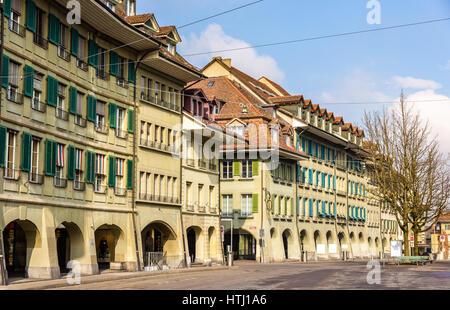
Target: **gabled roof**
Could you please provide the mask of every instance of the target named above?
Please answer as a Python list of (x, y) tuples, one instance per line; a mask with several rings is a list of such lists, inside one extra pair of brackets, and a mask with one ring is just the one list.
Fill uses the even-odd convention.
[(272, 97), (268, 99), (270, 103), (275, 104), (296, 104), (300, 103), (303, 99), (303, 95), (296, 95), (292, 96), (280, 96)]
[(275, 89), (277, 91), (283, 96), (290, 96), (290, 94), (283, 88), (278, 84), (264, 76), (259, 79), (260, 82), (269, 84), (269, 87), (271, 87)]
[[(158, 37), (169, 38), (179, 43), (182, 41), (175, 26), (171, 25), (173, 26), (166, 26), (160, 27), (160, 31), (155, 35)], [(170, 37), (170, 34), (173, 34), (173, 38)]]

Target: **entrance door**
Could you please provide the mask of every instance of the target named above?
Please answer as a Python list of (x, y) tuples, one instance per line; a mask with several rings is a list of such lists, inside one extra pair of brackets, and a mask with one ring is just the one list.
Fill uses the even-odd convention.
[(62, 229), (56, 229), (55, 234), (56, 234), (57, 246), (58, 264), (62, 273), (66, 273), (68, 271), (67, 268), (67, 263), (69, 262), (70, 258), (70, 249), (69, 238), (67, 230), (64, 228), (60, 228)]
[(196, 252), (196, 235), (194, 229), (190, 228), (187, 233), (188, 243), (189, 255), (191, 259), (191, 263), (193, 263), (195, 262)]
[(289, 258), (288, 251), (288, 242), (287, 237), (285, 232), (283, 235), (283, 243), (284, 247), (285, 259), (288, 259)]
[(12, 222), (5, 228), (3, 232), (4, 248), (5, 260), (9, 278), (16, 277), (25, 277), (26, 256), (27, 248), (26, 238), (25, 233), (19, 224)]

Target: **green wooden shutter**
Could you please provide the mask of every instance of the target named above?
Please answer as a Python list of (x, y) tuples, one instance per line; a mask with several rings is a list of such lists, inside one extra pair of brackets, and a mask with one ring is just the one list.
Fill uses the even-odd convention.
[(133, 61), (131, 59), (129, 62), (128, 71), (129, 75), (128, 79), (130, 83), (134, 83), (135, 81), (135, 67), (134, 67), (135, 65)]
[(258, 206), (259, 202), (258, 198), (258, 194), (253, 194), (253, 206), (252, 210), (254, 210), (251, 212), (255, 213), (258, 213)]
[(271, 203), (271, 213), (274, 214), (275, 212), (275, 196), (276, 195), (272, 194)]
[(109, 106), (109, 120), (110, 128), (116, 128), (116, 123), (117, 109), (117, 105), (113, 103), (110, 103)]
[(254, 176), (258, 176), (259, 174), (259, 161), (252, 161), (252, 175)]
[(77, 90), (75, 87), (71, 86), (69, 89), (69, 113), (76, 115), (77, 113)]
[(86, 161), (86, 175), (85, 180), (86, 178), (86, 183), (94, 183), (91, 180), (91, 175), (92, 171), (91, 166), (91, 153), (90, 151), (86, 151), (85, 153)]
[(134, 174), (133, 167), (133, 161), (131, 160), (127, 160), (127, 187), (128, 189), (132, 189), (133, 187), (133, 172)]
[(115, 51), (110, 51), (110, 74), (114, 76), (117, 76), (118, 72), (118, 64), (119, 60), (118, 55)]
[(4, 16), (8, 17), (6, 18), (11, 18), (11, 0), (4, 0), (3, 8), (4, 12)]
[(130, 109), (128, 111), (128, 130), (130, 133), (134, 133), (134, 111)]
[(72, 28), (71, 31), (71, 51), (74, 56), (78, 57), (79, 53), (79, 32), (74, 28)]
[(295, 216), (294, 203), (294, 199), (292, 198), (290, 198), (291, 206), (291, 215), (294, 216)]
[(45, 149), (45, 174), (48, 176), (55, 176), (56, 170), (55, 150), (56, 146), (56, 142), (50, 140), (46, 140)]
[(27, 0), (26, 5), (26, 26), (30, 31), (35, 32), (36, 30), (36, 6), (32, 0)]
[(240, 176), (241, 172), (241, 165), (240, 161), (234, 161), (233, 164), (233, 175), (236, 176)]
[(56, 107), (57, 105), (57, 101), (58, 81), (54, 78), (50, 76), (48, 76), (47, 81), (47, 103), (48, 105)]
[(88, 95), (88, 100), (87, 115), (87, 119), (92, 122), (95, 122), (96, 120), (96, 111), (97, 99), (94, 97), (90, 95)]
[(281, 206), (282, 202), (281, 200), (281, 196), (278, 196), (278, 210), (277, 214), (280, 215), (281, 213)]
[(111, 156), (109, 156), (109, 168), (108, 181), (108, 185), (111, 187), (115, 187), (116, 184), (115, 179), (115, 157)]
[(49, 42), (53, 43), (56, 45), (60, 45), (60, 22), (58, 18), (54, 15), (53, 14), (49, 14)]
[(8, 87), (9, 77), (9, 64), (10, 60), (9, 56), (3, 54), (2, 59), (2, 87)]
[(71, 146), (69, 146), (68, 149), (68, 169), (67, 176), (68, 180), (74, 180), (75, 178), (75, 164), (76, 158), (75, 154), (76, 152), (75, 147)]
[(24, 95), (28, 97), (32, 97), (33, 95), (34, 74), (34, 69), (30, 66), (26, 65), (24, 71), (25, 75), (24, 90)]
[(5, 163), (6, 147), (6, 127), (0, 125), (0, 167), (5, 167)]
[(96, 43), (94, 41), (90, 40), (89, 41), (89, 49), (88, 58), (89, 64), (96, 68), (97, 68), (98, 64), (98, 47)]
[(32, 137), (31, 134), (27, 133), (28, 132), (23, 132), (22, 135), (22, 158), (21, 167), (22, 171), (24, 171), (29, 172), (31, 167), (31, 141)]

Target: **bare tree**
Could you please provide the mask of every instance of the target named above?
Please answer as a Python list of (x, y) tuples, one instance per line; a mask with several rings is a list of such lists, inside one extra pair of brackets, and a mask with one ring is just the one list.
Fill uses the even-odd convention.
[(439, 150), (439, 145), (435, 137), (431, 137), (430, 124), (421, 120), (419, 114), (414, 112), (411, 107), (407, 107), (402, 94), (400, 104), (389, 111), (366, 113), (364, 118), (367, 135), (370, 142), (366, 144), (369, 155), (370, 170), (371, 176), (376, 186), (371, 189), (372, 194), (379, 199), (386, 201), (395, 214), (400, 228), (404, 235), (404, 248), (406, 256), (410, 256), (409, 237), (411, 231), (414, 237), (414, 253), (418, 256), (418, 239), (419, 233), (429, 230), (448, 207), (450, 192), (450, 173), (448, 161)]

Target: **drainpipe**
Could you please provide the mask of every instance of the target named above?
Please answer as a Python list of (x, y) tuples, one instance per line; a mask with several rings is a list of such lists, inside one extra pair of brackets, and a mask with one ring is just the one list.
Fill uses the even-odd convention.
[[(3, 229), (0, 228), (0, 285), (8, 285), (8, 277), (6, 267), (6, 260), (4, 252)], [(0, 76), (2, 73), (2, 64), (4, 49), (4, 10), (3, 1), (1, 1), (0, 4), (1, 29), (0, 50)], [(1, 116), (2, 100), (2, 88), (0, 85), (0, 114)]]
[[(260, 252), (261, 263), (265, 263), (264, 250), (265, 246), (264, 242), (265, 238), (261, 235), (261, 231), (264, 231), (264, 211), (265, 213), (264, 196), (265, 193), (264, 188), (264, 169), (261, 169), (260, 177), (261, 179), (261, 221), (260, 240)], [(261, 161), (261, 167), (259, 168), (262, 168), (263, 161), (262, 163)]]

